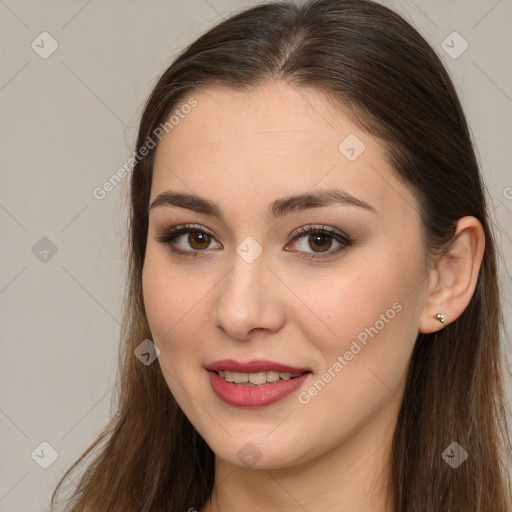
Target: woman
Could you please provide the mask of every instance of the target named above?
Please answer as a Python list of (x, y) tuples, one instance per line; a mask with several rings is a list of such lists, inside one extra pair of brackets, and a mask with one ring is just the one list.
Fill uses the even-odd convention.
[(175, 511), (288, 510), (507, 512), (511, 505), (504, 456), (510, 449), (506, 420), (499, 333), (501, 318), (494, 243), (479, 171), (465, 117), (452, 83), (438, 57), (416, 30), (390, 9), (367, 0), (316, 0), (300, 7), (288, 2), (270, 3), (249, 9), (220, 23), (188, 47), (163, 74), (150, 96), (142, 116), (131, 183), (131, 253), (118, 410), (109, 425), (71, 470), (95, 448), (102, 448), (82, 478), (69, 511)]

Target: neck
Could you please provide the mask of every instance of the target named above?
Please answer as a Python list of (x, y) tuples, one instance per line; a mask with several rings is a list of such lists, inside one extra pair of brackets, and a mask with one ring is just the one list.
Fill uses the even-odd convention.
[(313, 459), (293, 466), (275, 469), (249, 469), (232, 465), (216, 457), (215, 468), (215, 481), (212, 493), (212, 506), (207, 502), (200, 512), (235, 512), (243, 509), (249, 512), (304, 510), (311, 512), (334, 510), (346, 512), (394, 512), (394, 506), (391, 476), (391, 447), (399, 405), (395, 397), (373, 418), (369, 418), (365, 424), (335, 448)]

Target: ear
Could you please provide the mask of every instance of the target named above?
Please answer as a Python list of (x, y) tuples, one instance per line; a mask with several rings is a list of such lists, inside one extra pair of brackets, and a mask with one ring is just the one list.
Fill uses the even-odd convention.
[[(427, 334), (438, 331), (458, 318), (468, 305), (475, 290), (485, 247), (485, 235), (480, 221), (473, 216), (466, 216), (458, 220), (453, 242), (449, 249), (438, 258), (429, 276), (425, 302), (419, 325), (419, 332)], [(445, 315), (446, 321), (442, 324), (433, 316), (439, 312)]]

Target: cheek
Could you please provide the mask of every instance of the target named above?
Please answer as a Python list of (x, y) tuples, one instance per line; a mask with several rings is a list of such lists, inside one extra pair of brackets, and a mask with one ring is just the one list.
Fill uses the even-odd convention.
[(296, 294), (306, 298), (307, 310), (296, 312), (296, 318), (302, 319), (302, 329), (322, 355), (323, 363), (327, 366), (332, 365), (339, 355), (343, 355), (348, 351), (347, 358), (365, 364), (377, 362), (382, 358), (389, 362), (389, 350), (395, 351), (402, 362), (407, 359), (417, 334), (417, 324), (421, 309), (421, 287), (417, 287), (424, 278), (421, 265), (422, 259), (418, 253), (418, 258), (392, 255), (388, 258), (382, 252), (376, 260), (378, 264), (367, 261), (358, 268), (351, 266), (351, 270), (344, 275), (332, 276), (327, 280), (317, 281), (317, 287), (311, 287), (311, 280), (304, 280)]
[(203, 354), (206, 343), (204, 323), (208, 317), (206, 290), (210, 288), (198, 280), (184, 278), (157, 250), (153, 252), (148, 247), (142, 278), (142, 284), (145, 309), (152, 335), (152, 339), (160, 351), (158, 362), (170, 390), (177, 401), (187, 410), (188, 394), (198, 383), (197, 374), (199, 370), (198, 359)]
[(205, 293), (205, 284), (193, 279), (184, 279), (160, 251), (153, 250), (148, 246), (142, 277), (142, 283), (144, 302), (147, 317), (155, 342), (164, 353), (172, 347), (174, 354), (178, 354), (181, 349), (190, 345), (191, 334), (190, 330), (199, 325), (198, 318), (204, 308), (203, 301)]
[[(407, 276), (388, 266), (386, 273), (372, 273), (369, 268), (367, 274), (358, 274), (338, 280), (332, 279), (328, 291), (324, 293), (309, 293), (309, 304), (326, 325), (309, 314), (310, 322), (302, 321), (302, 329), (309, 341), (315, 345), (318, 364), (318, 371), (311, 383), (298, 398), (300, 403), (304, 405), (313, 427), (324, 431), (326, 438), (339, 436), (339, 432), (347, 433), (359, 426), (396, 396), (400, 396), (403, 376), (408, 364), (417, 333), (416, 317), (419, 295), (410, 293)], [(329, 425), (325, 425), (329, 417)]]

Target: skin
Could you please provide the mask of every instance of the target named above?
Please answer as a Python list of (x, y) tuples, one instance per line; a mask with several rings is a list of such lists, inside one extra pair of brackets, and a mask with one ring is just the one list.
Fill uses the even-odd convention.
[[(388, 512), (393, 510), (388, 461), (408, 364), (418, 332), (436, 332), (461, 314), (474, 292), (485, 240), (480, 223), (471, 216), (460, 219), (453, 247), (430, 268), (421, 238), (418, 204), (414, 194), (396, 179), (378, 140), (356, 127), (340, 109), (334, 109), (318, 91), (297, 89), (281, 82), (270, 82), (249, 93), (217, 86), (193, 93), (198, 105), (164, 136), (156, 151), (150, 203), (163, 191), (193, 193), (216, 203), (224, 212), (224, 219), (172, 205), (151, 208), (143, 278), (144, 302), (154, 341), (161, 351), (158, 360), (170, 390), (186, 415), (217, 456), (212, 511), (244, 511), (337, 510), (348, 512)], [(219, 399), (211, 389), (205, 365), (225, 357), (241, 361), (265, 359), (312, 369), (310, 381), (282, 400), (265, 408), (250, 409), (230, 406)], [(355, 206), (340, 205), (292, 211), (280, 219), (270, 220), (265, 211), (275, 199), (332, 187), (343, 190), (373, 206), (374, 212)], [(306, 405), (297, 399), (343, 355), (362, 331), (374, 325), (395, 304), (402, 307)], [(308, 234), (293, 242), (293, 230), (308, 225), (335, 227), (355, 240), (352, 246), (344, 248), (333, 238), (329, 255), (315, 260), (307, 257), (319, 253), (319, 245), (308, 241)], [(198, 253), (196, 258), (170, 252), (171, 245), (156, 241), (162, 230), (185, 223), (198, 224), (214, 234), (202, 247), (186, 234), (174, 240), (174, 247)], [(349, 161), (337, 147), (350, 134), (355, 134), (367, 147), (355, 161)], [(264, 250), (252, 263), (245, 262), (235, 250), (250, 235)], [(249, 442), (256, 446), (260, 459), (249, 468), (236, 454)], [(442, 311), (448, 320), (443, 326), (432, 316)], [(211, 510), (206, 502), (200, 512)]]

